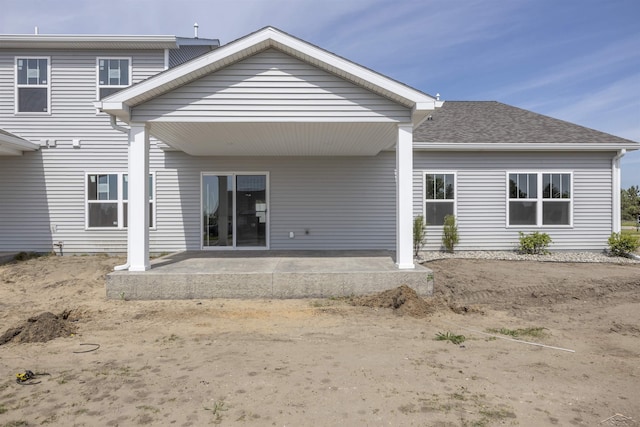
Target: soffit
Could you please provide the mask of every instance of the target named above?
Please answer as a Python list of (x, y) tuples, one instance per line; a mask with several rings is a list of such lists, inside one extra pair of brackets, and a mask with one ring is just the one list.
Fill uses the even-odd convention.
[(393, 148), (397, 137), (397, 125), (393, 123), (267, 123), (153, 122), (148, 125), (150, 134), (173, 148), (195, 156), (360, 156), (376, 155), (382, 150)]

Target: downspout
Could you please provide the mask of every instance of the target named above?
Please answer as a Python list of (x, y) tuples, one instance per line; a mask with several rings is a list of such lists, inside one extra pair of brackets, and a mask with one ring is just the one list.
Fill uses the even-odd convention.
[[(110, 124), (113, 129), (120, 132), (127, 134), (127, 137), (129, 134), (129, 129), (125, 127), (121, 126), (116, 123), (116, 118), (114, 115), (110, 115)], [(119, 271), (126, 270), (129, 268), (130, 264), (128, 257), (128, 251), (127, 254), (127, 262), (124, 264), (115, 266), (113, 271)]]
[(621, 187), (620, 160), (626, 153), (626, 149), (620, 149), (616, 155), (612, 159), (612, 232), (619, 233), (621, 229), (621, 204), (620, 195)]

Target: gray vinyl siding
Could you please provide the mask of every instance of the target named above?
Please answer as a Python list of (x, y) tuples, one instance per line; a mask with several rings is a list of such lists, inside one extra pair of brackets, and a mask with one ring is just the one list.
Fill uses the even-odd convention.
[[(180, 152), (166, 152), (165, 169), (157, 172), (157, 231), (151, 233), (151, 251), (196, 250), (201, 249), (200, 181), (202, 172), (268, 172), (269, 183), (270, 249), (393, 249), (395, 245), (395, 208), (394, 153), (385, 153), (371, 157), (192, 157)], [(295, 239), (289, 239), (289, 232), (295, 232)]]
[[(127, 168), (127, 136), (110, 128), (108, 114), (97, 114), (93, 104), (97, 96), (96, 85), (96, 57), (132, 57), (132, 81), (136, 83), (164, 70), (164, 50), (144, 51), (39, 50), (27, 51), (0, 49), (0, 127), (35, 143), (48, 139), (55, 141), (55, 147), (46, 148), (17, 157), (0, 156), (0, 251), (32, 250), (37, 251), (51, 251), (53, 242), (63, 241), (65, 253), (113, 252), (126, 250), (126, 231), (85, 230), (85, 177), (87, 172), (124, 172)], [(15, 61), (15, 57), (47, 56), (51, 58), (51, 115), (14, 114)], [(72, 139), (80, 139), (80, 148), (73, 148)], [(156, 165), (160, 150), (154, 150), (152, 156)]]
[[(550, 250), (603, 250), (612, 229), (611, 216), (612, 203), (611, 190), (611, 159), (615, 153), (503, 153), (499, 152), (465, 153), (415, 152), (414, 157), (414, 215), (422, 215), (424, 198), (423, 175), (425, 171), (454, 171), (457, 175), (457, 217), (460, 240), (457, 250), (511, 250), (517, 248), (519, 231), (526, 233), (536, 231), (548, 233), (553, 240)], [(573, 227), (506, 227), (507, 206), (507, 175), (508, 171), (568, 171), (573, 172)], [(442, 227), (429, 226), (427, 232), (426, 250), (439, 250), (441, 243)]]
[(411, 119), (409, 109), (331, 74), (274, 49), (270, 49), (171, 91), (133, 109), (132, 115), (133, 121), (150, 121), (162, 118), (168, 120), (193, 120), (198, 121), (202, 118), (231, 120), (235, 119), (274, 120), (284, 121), (288, 120), (337, 121), (341, 120), (358, 121), (407, 122)]

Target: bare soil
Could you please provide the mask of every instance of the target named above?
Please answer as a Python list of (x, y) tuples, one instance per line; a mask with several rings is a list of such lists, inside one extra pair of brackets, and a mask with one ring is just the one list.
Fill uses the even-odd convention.
[[(132, 301), (105, 299), (104, 275), (123, 260), (115, 257), (46, 257), (0, 266), (0, 332), (23, 328), (0, 346), (0, 426), (120, 426), (153, 425), (197, 426), (206, 425), (399, 425), (478, 426), (513, 425), (640, 426), (640, 265), (583, 264), (513, 261), (444, 260), (427, 263), (435, 272), (435, 297), (424, 300), (396, 284), (386, 293), (355, 299)], [(18, 338), (30, 324), (49, 325), (34, 335), (46, 342)], [(447, 333), (466, 337), (460, 345), (434, 339)], [(34, 371), (35, 379), (18, 383), (15, 374)]]

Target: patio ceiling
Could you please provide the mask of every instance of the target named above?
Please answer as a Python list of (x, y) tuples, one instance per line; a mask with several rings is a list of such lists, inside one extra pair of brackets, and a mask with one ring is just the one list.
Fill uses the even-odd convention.
[(256, 156), (332, 156), (336, 155), (349, 156), (376, 155), (382, 150), (394, 148), (397, 137), (397, 126), (393, 123), (334, 122), (330, 123), (312, 122), (291, 123), (243, 122), (150, 122), (150, 134), (173, 148), (191, 155), (202, 156), (212, 155), (223, 156), (242, 156), (247, 155)]

